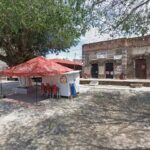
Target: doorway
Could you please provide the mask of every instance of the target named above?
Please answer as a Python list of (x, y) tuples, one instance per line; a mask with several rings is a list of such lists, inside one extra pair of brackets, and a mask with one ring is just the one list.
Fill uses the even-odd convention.
[(106, 78), (108, 78), (112, 79), (114, 76), (114, 68), (113, 63), (107, 63), (106, 62), (105, 67)]
[(98, 78), (98, 64), (92, 64), (91, 69), (91, 74), (92, 78)]
[(136, 59), (135, 62), (135, 77), (138, 79), (146, 79), (146, 59)]

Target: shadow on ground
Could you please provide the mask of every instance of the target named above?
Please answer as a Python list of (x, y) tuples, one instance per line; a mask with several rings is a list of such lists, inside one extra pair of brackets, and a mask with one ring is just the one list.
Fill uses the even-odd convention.
[[(48, 149), (57, 150), (121, 150), (150, 150), (150, 93), (143, 93), (127, 95), (130, 93), (112, 92), (114, 93), (104, 92), (97, 92), (95, 93), (87, 93), (82, 95), (78, 98), (73, 101), (78, 102), (79, 101), (83, 103), (77, 110), (72, 113), (66, 113), (62, 115), (56, 115), (52, 117), (45, 118), (33, 127), (28, 128), (26, 127), (23, 128), (24, 132), (15, 131), (7, 137), (7, 141), (4, 147), (9, 150), (22, 149), (32, 149), (32, 150), (40, 148), (50, 150)], [(62, 107), (66, 108), (62, 104), (59, 110), (58, 106), (58, 112)], [(12, 136), (16, 139), (12, 142)]]
[(18, 86), (19, 88), (19, 82), (17, 81), (8, 81), (10, 82), (2, 83), (1, 82), (1, 87), (0, 94), (7, 98), (7, 99), (11, 99), (13, 102), (13, 100), (21, 102), (30, 103), (30, 104), (35, 103), (41, 101), (45, 99), (47, 99), (47, 97), (45, 97), (41, 96), (41, 91), (39, 85), (37, 88), (37, 95), (36, 92), (36, 86), (35, 86), (28, 88), (27, 89), (28, 93), (27, 91), (27, 94), (23, 94), (15, 93), (16, 90), (15, 90)]
[(111, 150), (119, 150), (123, 149), (134, 150), (148, 150), (150, 147), (150, 102), (150, 93), (139, 94), (129, 97), (126, 95), (122, 95), (118, 92), (113, 94), (105, 93), (95, 93), (91, 100), (82, 107), (81, 107), (79, 111), (69, 115), (61, 117), (57, 116), (56, 118), (46, 120), (37, 126), (40, 126), (39, 130), (40, 134), (45, 134), (42, 129), (46, 129), (49, 137), (54, 137), (50, 140), (53, 140), (53, 147), (51, 143), (49, 148), (55, 148), (62, 149), (60, 148), (69, 149), (80, 149), (99, 150), (97, 149), (104, 150), (102, 149)]

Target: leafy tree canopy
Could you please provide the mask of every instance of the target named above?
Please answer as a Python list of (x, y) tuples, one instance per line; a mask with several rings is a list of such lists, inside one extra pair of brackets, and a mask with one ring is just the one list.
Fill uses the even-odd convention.
[(1, 0), (0, 3), (0, 59), (7, 63), (10, 66), (23, 62), (33, 57), (40, 55), (45, 55), (50, 52), (54, 52), (57, 53), (61, 51), (65, 51), (72, 46), (76, 45), (81, 35), (83, 35), (91, 26), (99, 28), (100, 33), (108, 33), (114, 36), (115, 34), (120, 35), (129, 35), (138, 34), (144, 35), (150, 33), (150, 0)]
[(150, 0), (92, 0), (91, 3), (92, 12), (91, 14), (92, 18), (91, 22), (94, 27), (98, 27), (101, 34), (102, 33), (108, 33), (112, 35), (116, 35), (114, 34), (121, 35), (129, 36), (132, 35), (142, 35), (149, 34), (150, 32)]
[(55, 52), (64, 51), (70, 47), (76, 44), (81, 35), (85, 33), (85, 32), (88, 27), (86, 21), (87, 21), (86, 17), (89, 12), (87, 8), (85, 0), (26, 0), (1, 0), (0, 3), (0, 59), (6, 62), (10, 66), (23, 62), (33, 57), (40, 55), (45, 55), (50, 52)]

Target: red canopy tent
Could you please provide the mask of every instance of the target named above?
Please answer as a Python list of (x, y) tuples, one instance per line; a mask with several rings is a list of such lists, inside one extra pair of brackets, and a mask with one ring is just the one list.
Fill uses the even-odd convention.
[[(66, 67), (56, 63), (57, 62), (51, 61), (49, 61), (43, 57), (39, 56), (39, 57), (34, 58), (26, 62), (15, 66), (7, 69), (3, 71), (0, 72), (0, 74), (7, 76), (11, 76), (24, 77), (33, 77), (50, 76), (60, 74), (64, 74), (62, 73), (73, 71), (72, 69)], [(36, 103), (37, 101), (37, 81), (36, 83)]]
[(39, 56), (39, 57), (34, 58), (26, 62), (10, 68), (5, 70), (1, 72), (2, 75), (9, 76), (27, 77), (43, 76), (47, 76), (59, 74), (63, 74), (63, 73), (72, 71), (73, 70), (64, 66), (60, 65), (53, 61), (49, 61), (43, 57)]

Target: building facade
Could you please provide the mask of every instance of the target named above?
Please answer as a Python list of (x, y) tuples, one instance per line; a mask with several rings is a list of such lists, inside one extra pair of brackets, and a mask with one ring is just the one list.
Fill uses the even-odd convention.
[(85, 76), (95, 78), (101, 78), (105, 79), (106, 78), (121, 79), (125, 78), (130, 79), (150, 79), (150, 35), (146, 36), (133, 38), (124, 38), (105, 41), (94, 43), (87, 44), (83, 45), (82, 49), (83, 57), (83, 76)]

